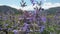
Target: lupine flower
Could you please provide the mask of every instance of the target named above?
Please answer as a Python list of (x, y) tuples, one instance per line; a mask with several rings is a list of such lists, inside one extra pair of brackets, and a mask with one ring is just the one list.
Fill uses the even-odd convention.
[(26, 28), (28, 29), (25, 31), (30, 32), (30, 28)]
[(45, 27), (43, 24), (40, 29), (40, 32), (43, 32)]
[(7, 20), (7, 17), (2, 18), (5, 20)]
[(34, 0), (30, 0), (33, 5), (35, 5)]
[(0, 28), (0, 32), (2, 30), (1, 26)]
[(29, 25), (26, 23), (24, 23), (23, 31), (26, 31)]
[(0, 18), (2, 17), (1, 15)]
[(24, 24), (23, 31), (25, 31), (25, 34), (29, 34), (27, 33), (30, 32), (29, 24), (25, 23)]
[(13, 28), (8, 28), (8, 31), (12, 31)]
[(46, 17), (42, 16), (44, 17), (41, 17), (42, 20), (45, 24), (46, 22)]
[(8, 24), (4, 24), (4, 26), (8, 26)]
[(2, 16), (0, 16), (0, 19), (2, 19)]
[(32, 4), (34, 1), (34, 0), (30, 0)]
[(13, 30), (14, 34), (18, 34), (18, 30)]
[(37, 22), (38, 26), (40, 26), (40, 22), (38, 20)]

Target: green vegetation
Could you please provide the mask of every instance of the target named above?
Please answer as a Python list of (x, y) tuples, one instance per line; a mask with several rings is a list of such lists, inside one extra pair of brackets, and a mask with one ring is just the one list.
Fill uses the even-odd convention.
[[(56, 24), (55, 23), (54, 17), (56, 13), (57, 12), (55, 11), (60, 11), (59, 8), (60, 10), (60, 7), (54, 7), (56, 8), (51, 8), (46, 10), (46, 12), (50, 15), (45, 16), (50, 19), (48, 23), (48, 19), (46, 25), (45, 24), (46, 27), (43, 33), (42, 31), (42, 34), (50, 34), (50, 31), (52, 33), (56, 32), (55, 33), (59, 34), (60, 32), (60, 30), (55, 29), (58, 28), (58, 25)], [(8, 11), (10, 13), (11, 11), (11, 13), (10, 16), (11, 14), (14, 15), (16, 17), (15, 20), (17, 24), (18, 20), (18, 16), (23, 14), (22, 10), (18, 10), (14, 8), (12, 8), (8, 6), (0, 6), (0, 16), (2, 12), (2, 14), (4, 14), (8, 15), (7, 14)], [(7, 28), (11, 28), (11, 27), (13, 24), (13, 22), (11, 22), (8, 20), (4, 21), (0, 20), (0, 25), (1, 23), (4, 27), (4, 23), (8, 23), (10, 25), (8, 26), (7, 27)], [(32, 32), (31, 34), (33, 33), (37, 34), (41, 34), (38, 32)], [(20, 24), (24, 25), (23, 24), (23, 19)], [(13, 34), (13, 32), (9, 32), (9, 34)], [(17, 27), (14, 28), (17, 29)], [(3, 9), (4, 9), (4, 10), (3, 11)], [(13, 13), (14, 13), (15, 14), (13, 14)], [(5, 15), (3, 15), (3, 16), (4, 16)], [(60, 26), (59, 25), (59, 27), (60, 27)]]

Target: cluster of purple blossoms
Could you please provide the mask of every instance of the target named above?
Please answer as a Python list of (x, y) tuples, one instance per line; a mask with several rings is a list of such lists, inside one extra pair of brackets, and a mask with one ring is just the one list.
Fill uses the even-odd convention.
[(43, 32), (45, 27), (43, 24), (40, 29), (40, 32)]
[(30, 24), (24, 23), (23, 30), (24, 31), (26, 31), (29, 25)]
[(18, 34), (18, 30), (13, 30), (14, 34)]
[(25, 22), (22, 29), (25, 33), (25, 34), (29, 34), (27, 33), (30, 32), (30, 28), (29, 27), (30, 25), (29, 24)]
[(8, 26), (10, 24), (4, 24), (4, 26)]
[(41, 17), (42, 20), (45, 24), (46, 22), (46, 17)]

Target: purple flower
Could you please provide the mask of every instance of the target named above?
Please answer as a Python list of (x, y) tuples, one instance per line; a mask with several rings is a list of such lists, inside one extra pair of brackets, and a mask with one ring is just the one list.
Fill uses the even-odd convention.
[(8, 26), (8, 24), (4, 24), (4, 26)]
[(44, 24), (42, 27), (41, 25), (40, 32), (43, 32), (45, 27)]
[(46, 22), (46, 17), (41, 17), (42, 20), (45, 24)]
[(35, 4), (34, 0), (30, 0), (33, 5), (35, 5)]
[(24, 22), (23, 31), (29, 32), (30, 31), (29, 28), (29, 24), (25, 23)]
[(7, 17), (2, 18), (5, 20), (7, 20)]
[(0, 29), (1, 30), (2, 30), (1, 26)]
[(2, 16), (0, 16), (0, 19), (2, 19)]
[(23, 31), (26, 31), (28, 24), (26, 23), (24, 23), (23, 27)]
[(13, 28), (8, 28), (8, 31), (11, 31), (12, 29)]
[(41, 27), (40, 32), (43, 32), (43, 29)]
[(1, 15), (0, 18), (2, 17)]
[(14, 34), (18, 34), (18, 30), (13, 30)]
[(32, 4), (34, 1), (34, 0), (30, 0)]

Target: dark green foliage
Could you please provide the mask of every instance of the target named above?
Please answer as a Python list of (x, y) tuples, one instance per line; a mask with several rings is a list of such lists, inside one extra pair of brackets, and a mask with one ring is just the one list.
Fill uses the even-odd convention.
[(40, 34), (49, 34), (51, 33), (45, 30)]

